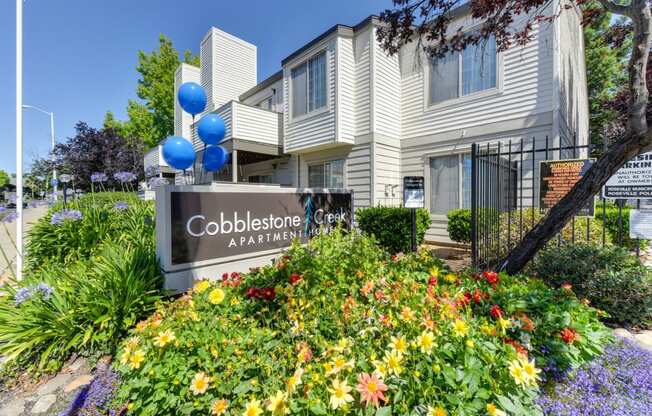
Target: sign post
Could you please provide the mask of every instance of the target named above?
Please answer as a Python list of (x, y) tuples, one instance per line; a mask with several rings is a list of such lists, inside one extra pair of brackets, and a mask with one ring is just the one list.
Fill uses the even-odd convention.
[[(592, 159), (574, 159), (570, 160), (549, 160), (540, 162), (539, 201), (539, 207), (541, 211), (548, 210), (557, 204), (584, 175), (590, 168), (595, 160)], [(594, 216), (594, 210), (595, 200), (591, 199), (586, 206), (582, 207), (578, 215), (587, 216)]]
[(652, 199), (652, 151), (638, 155), (628, 162), (615, 173), (606, 183), (604, 187), (603, 192), (605, 198), (630, 199)]
[(417, 250), (416, 209), (425, 207), (424, 177), (420, 176), (407, 176), (403, 178), (403, 195), (404, 207), (411, 209), (411, 250), (415, 253)]

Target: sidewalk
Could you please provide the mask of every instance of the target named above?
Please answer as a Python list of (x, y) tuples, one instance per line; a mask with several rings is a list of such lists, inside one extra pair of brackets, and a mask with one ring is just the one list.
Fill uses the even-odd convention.
[[(0, 223), (0, 246), (10, 260), (13, 261), (12, 270), (15, 266), (15, 262), (16, 250), (14, 244), (15, 244), (16, 228), (16, 221), (7, 224), (3, 223)], [(23, 211), (23, 232), (24, 238), (26, 238), (26, 234), (36, 221), (47, 213), (48, 207), (46, 206), (39, 206), (34, 208), (25, 208)], [(2, 284), (6, 279), (12, 275), (11, 271), (7, 267), (7, 263), (2, 255), (0, 255), (0, 284)]]

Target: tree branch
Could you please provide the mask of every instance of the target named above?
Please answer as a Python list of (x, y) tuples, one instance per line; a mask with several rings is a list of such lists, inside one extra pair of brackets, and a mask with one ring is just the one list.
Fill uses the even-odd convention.
[(632, 11), (630, 6), (621, 5), (614, 3), (610, 0), (598, 0), (603, 7), (610, 12), (626, 16), (631, 17), (630, 15)]

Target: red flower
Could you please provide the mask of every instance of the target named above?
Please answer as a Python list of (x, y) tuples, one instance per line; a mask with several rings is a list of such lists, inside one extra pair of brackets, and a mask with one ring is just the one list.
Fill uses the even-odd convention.
[(475, 304), (480, 304), (484, 296), (483, 292), (476, 288), (473, 293), (472, 298)]
[(290, 276), (289, 280), (292, 285), (293, 285), (297, 284), (301, 279), (302, 281), (302, 277), (300, 274), (296, 273), (292, 273)]
[(456, 306), (459, 307), (463, 307), (469, 305), (472, 297), (471, 293), (467, 291), (467, 292), (464, 293), (462, 298), (456, 301)]
[(430, 286), (434, 286), (438, 284), (438, 280), (437, 277), (433, 276), (432, 275), (429, 279), (428, 284)]
[(491, 271), (485, 271), (484, 273), (483, 271), (483, 276), (487, 282), (493, 286), (494, 286), (499, 283), (499, 278), (498, 273)]
[(509, 338), (507, 338), (503, 341), (507, 344), (510, 345), (515, 349), (518, 354), (522, 355), (527, 356), (528, 354), (527, 350), (517, 341)]
[(253, 287), (249, 287), (246, 292), (246, 296), (249, 298), (252, 298), (257, 297), (259, 290), (260, 289)]
[(275, 288), (272, 287), (262, 288), (251, 287), (247, 289), (246, 294), (247, 297), (261, 300), (265, 300), (269, 301), (274, 300), (276, 295)]
[(579, 338), (579, 337), (575, 330), (574, 330), (570, 328), (564, 328), (560, 333), (562, 340), (568, 344), (571, 344)]
[(497, 319), (502, 318), (503, 314), (503, 312), (500, 307), (499, 305), (495, 304), (491, 307), (490, 311), (491, 315), (494, 319)]
[(527, 315), (523, 314), (522, 313), (519, 317), (520, 322), (521, 321), (523, 330), (529, 332), (533, 331), (535, 327), (534, 323)]
[(374, 295), (376, 299), (376, 300), (380, 301), (384, 299), (385, 297), (385, 295), (383, 291), (381, 290), (377, 290)]
[(228, 272), (226, 272), (222, 274), (222, 280), (224, 281), (228, 280), (229, 276)]

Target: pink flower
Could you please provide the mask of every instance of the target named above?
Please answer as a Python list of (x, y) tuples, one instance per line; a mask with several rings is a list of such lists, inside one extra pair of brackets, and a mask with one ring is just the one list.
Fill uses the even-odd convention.
[(386, 402), (387, 400), (384, 393), (389, 388), (384, 384), (382, 380), (378, 378), (377, 374), (373, 373), (371, 375), (366, 373), (361, 373), (358, 377), (358, 382), (357, 389), (361, 396), (361, 403), (366, 403), (366, 405), (373, 403), (375, 407), (379, 407), (379, 400)]

